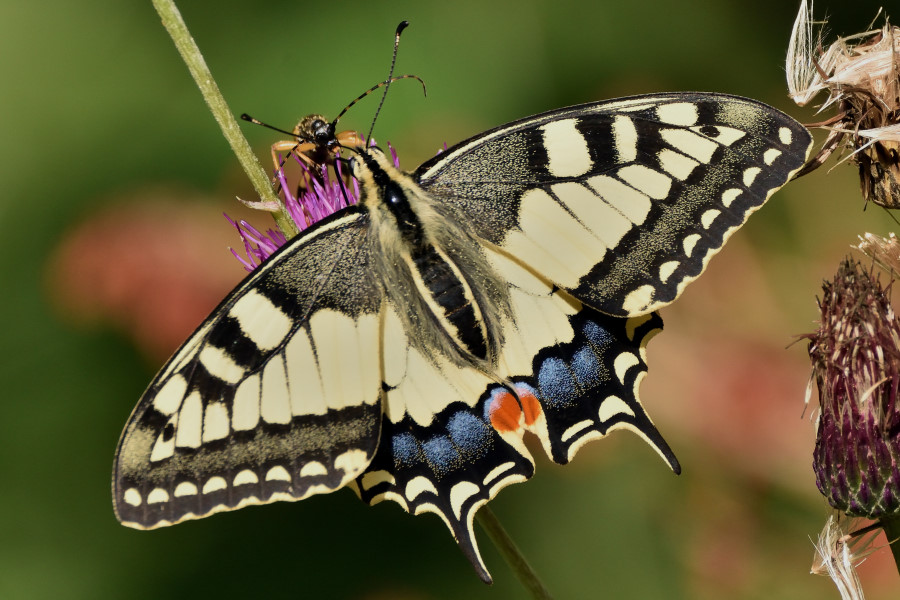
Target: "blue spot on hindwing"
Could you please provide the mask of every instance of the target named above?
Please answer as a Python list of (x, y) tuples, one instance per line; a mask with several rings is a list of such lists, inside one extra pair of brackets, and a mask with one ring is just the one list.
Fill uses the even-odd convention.
[(392, 436), (392, 449), (395, 462), (407, 466), (414, 464), (420, 460), (418, 454), (418, 445), (414, 436), (409, 431)]
[(578, 394), (575, 381), (570, 370), (564, 361), (558, 358), (547, 358), (542, 363), (538, 371), (537, 380), (542, 399), (549, 405), (557, 408), (571, 404), (577, 400)]
[(589, 346), (584, 346), (574, 354), (571, 363), (571, 367), (579, 384), (583, 387), (592, 387), (599, 383), (602, 379), (601, 375), (605, 372), (605, 368), (600, 363), (595, 352)]
[(422, 444), (425, 457), (429, 464), (436, 473), (441, 473), (446, 472), (453, 466), (458, 463), (460, 456), (449, 437), (444, 435), (437, 435)]
[(610, 332), (594, 321), (588, 321), (583, 324), (582, 331), (586, 338), (595, 346), (602, 350), (606, 348), (612, 343), (614, 338)]
[(465, 454), (473, 454), (482, 455), (486, 453), (490, 445), (491, 439), (491, 428), (474, 414), (464, 411), (460, 411), (453, 414), (447, 421), (447, 429), (453, 443)]

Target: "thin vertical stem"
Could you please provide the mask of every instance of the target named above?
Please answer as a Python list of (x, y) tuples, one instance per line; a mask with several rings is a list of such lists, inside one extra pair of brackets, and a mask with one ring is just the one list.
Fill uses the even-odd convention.
[(881, 519), (880, 523), (884, 531), (892, 552), (899, 573), (900, 571), (900, 518), (896, 517), (890, 517)]
[(263, 203), (279, 207), (280, 211), (273, 214), (278, 226), (289, 239), (298, 232), (284, 205), (274, 193), (271, 182), (241, 131), (239, 126), (220, 91), (199, 49), (189, 32), (173, 0), (152, 0), (154, 6), (201, 92), (213, 115)]
[(552, 597), (528, 562), (489, 507), (483, 506), (476, 514), (479, 524), (484, 528), (491, 540), (500, 552), (519, 580), (535, 600), (552, 600)]

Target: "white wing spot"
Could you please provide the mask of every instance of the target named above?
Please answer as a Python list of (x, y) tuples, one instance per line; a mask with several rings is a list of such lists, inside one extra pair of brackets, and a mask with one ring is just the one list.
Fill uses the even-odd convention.
[(625, 383), (626, 377), (628, 370), (635, 366), (639, 365), (639, 360), (634, 354), (627, 352), (619, 353), (614, 360), (614, 370), (620, 382)]
[(360, 472), (369, 464), (370, 458), (364, 450), (358, 449), (354, 449), (345, 452), (335, 458), (334, 463), (335, 468), (343, 470), (348, 475)]
[(265, 480), (268, 481), (280, 481), (291, 482), (291, 476), (287, 469), (280, 465), (276, 465), (278, 466), (273, 467), (266, 473)]
[(310, 461), (301, 468), (299, 475), (301, 477), (306, 477), (323, 476), (328, 474), (328, 471), (323, 463), (316, 461)]
[(643, 285), (629, 293), (625, 298), (622, 305), (625, 312), (631, 314), (638, 314), (644, 311), (652, 302), (655, 290), (653, 286), (649, 285)]
[(202, 494), (206, 495), (214, 492), (227, 489), (227, 482), (223, 477), (219, 476), (215, 476), (207, 480), (202, 489)]
[(709, 229), (713, 222), (721, 213), (718, 209), (710, 209), (701, 214), (701, 224), (705, 229)]
[(196, 495), (198, 494), (198, 488), (193, 482), (183, 481), (176, 486), (173, 493), (176, 498), (180, 497)]
[(746, 187), (750, 187), (754, 181), (761, 171), (761, 168), (757, 167), (750, 167), (744, 171), (743, 176), (743, 182)]
[(283, 361), (279, 359), (269, 361), (265, 368), (262, 381), (261, 416), (267, 423), (284, 424), (289, 424), (292, 418), (288, 388)]
[(589, 231), (545, 191), (539, 188), (532, 188), (520, 197), (519, 230), (513, 230), (506, 238), (503, 248), (562, 287), (575, 287), (580, 279), (605, 255), (606, 248), (599, 238)]
[(227, 406), (221, 402), (209, 402), (206, 407), (203, 426), (203, 433), (202, 442), (207, 442), (224, 438), (230, 433), (230, 421)]
[(175, 446), (182, 447), (198, 448), (201, 444), (203, 416), (203, 410), (202, 399), (199, 391), (193, 391), (185, 400), (180, 411), (175, 438)]
[(665, 198), (669, 193), (671, 186), (671, 179), (663, 173), (654, 170), (646, 166), (636, 164), (624, 167), (618, 170), (617, 175), (628, 184), (640, 191), (645, 193), (652, 198), (659, 199)]
[(599, 175), (590, 178), (586, 181), (600, 197), (602, 201), (607, 203), (623, 215), (632, 223), (639, 225), (644, 223), (650, 211), (652, 204), (650, 197), (612, 177), (603, 175)]
[(781, 127), (778, 134), (780, 142), (785, 145), (790, 145), (792, 141), (792, 132), (789, 128), (785, 127)]
[(287, 344), (285, 350), (285, 363), (287, 367), (288, 381), (292, 383), (290, 403), (292, 414), (296, 416), (307, 414), (324, 415), (328, 409), (323, 391), (317, 364), (307, 332), (301, 329)]
[(258, 484), (258, 478), (257, 474), (253, 471), (249, 469), (245, 469), (241, 471), (234, 477), (233, 484), (235, 486), (251, 484)]
[(171, 416), (178, 410), (185, 396), (187, 389), (187, 382), (185, 378), (179, 374), (175, 375), (168, 379), (158, 391), (153, 401), (153, 405), (156, 410), (166, 416)]
[(763, 159), (766, 165), (772, 165), (777, 158), (783, 153), (776, 149), (768, 149), (763, 155)]
[(254, 375), (240, 384), (236, 391), (232, 409), (232, 426), (235, 431), (254, 429), (258, 424), (260, 416), (260, 379), (259, 375)]
[(728, 146), (730, 146), (737, 141), (743, 138), (747, 133), (738, 129), (722, 126), (717, 126), (716, 129), (717, 134), (714, 138), (716, 142)]
[(453, 512), (457, 520), (461, 519), (462, 506), (467, 499), (478, 493), (480, 488), (476, 484), (469, 481), (463, 481), (454, 485), (450, 492), (450, 501)]
[[(572, 212), (587, 229), (603, 242), (606, 247), (615, 247), (621, 239), (632, 227), (632, 222), (621, 213), (606, 203), (601, 201), (594, 192), (582, 184), (573, 182), (568, 182), (552, 185), (552, 191)], [(592, 260), (599, 261), (601, 257), (595, 255)]]
[[(150, 459), (151, 462), (155, 462), (169, 458), (174, 455), (175, 447), (175, 436), (171, 436), (166, 442), (164, 439), (165, 433), (165, 429), (160, 433), (155, 443), (151, 452)], [(167, 428), (169, 423), (176, 427), (177, 427), (177, 419), (173, 418), (166, 426)]]
[(227, 354), (224, 350), (211, 346), (205, 346), (198, 356), (199, 361), (211, 375), (230, 384), (234, 384), (241, 380), (245, 373), (244, 369), (235, 363), (231, 356)]
[(267, 351), (275, 349), (291, 331), (293, 324), (292, 320), (266, 297), (254, 289), (251, 289), (233, 305), (228, 314), (237, 320), (244, 335), (255, 343), (261, 351)]
[(698, 234), (690, 234), (684, 238), (683, 243), (684, 251), (686, 256), (689, 257), (691, 256), (695, 247), (697, 243), (702, 237)]
[(594, 423), (590, 420), (584, 420), (573, 425), (566, 429), (561, 436), (561, 442), (565, 443), (576, 435), (576, 434), (589, 427)]
[(423, 476), (416, 476), (408, 482), (405, 491), (406, 498), (411, 502), (422, 493), (429, 492), (438, 497), (438, 491), (432, 482), (427, 478)]
[(622, 163), (632, 162), (636, 160), (637, 155), (638, 135), (633, 120), (626, 116), (622, 115), (617, 115), (611, 125), (613, 138), (618, 159)]
[(735, 188), (731, 188), (722, 193), (722, 203), (727, 209), (733, 202), (742, 192), (742, 190)]
[(682, 154), (669, 149), (664, 149), (659, 152), (658, 157), (662, 168), (679, 180), (685, 180), (700, 163), (695, 160)]
[(515, 467), (515, 463), (510, 461), (499, 465), (490, 471), (485, 477), (483, 481), (483, 485), (488, 485), (489, 482), (495, 479), (505, 472)]
[(673, 260), (662, 264), (659, 270), (659, 278), (662, 283), (665, 283), (676, 269), (681, 262)]
[(168, 492), (164, 489), (160, 488), (155, 488), (148, 494), (147, 501), (148, 504), (164, 503), (169, 501), (169, 496)]
[(584, 174), (590, 170), (592, 164), (587, 143), (583, 135), (576, 129), (577, 119), (567, 119), (549, 122), (541, 127), (545, 147), (548, 157), (548, 169), (554, 177), (576, 177)]
[(123, 497), (124, 502), (132, 506), (140, 506), (142, 502), (142, 498), (140, 494), (136, 488), (129, 488), (124, 492)]
[(660, 120), (669, 124), (683, 126), (692, 126), (697, 122), (699, 115), (696, 105), (686, 102), (676, 103), (665, 104), (657, 107), (657, 115)]
[(663, 129), (659, 132), (663, 140), (681, 152), (688, 155), (701, 162), (706, 163), (710, 162), (714, 153), (719, 146), (716, 142), (689, 130), (679, 129)]
[(370, 471), (365, 473), (362, 477), (361, 486), (363, 490), (368, 490), (374, 486), (386, 482), (392, 486), (396, 483), (395, 477), (387, 471), (383, 470), (379, 470), (375, 471)]
[[(336, 409), (373, 403), (378, 400), (379, 370), (378, 338), (379, 326), (376, 315), (363, 315), (356, 319), (338, 311), (323, 309), (314, 313), (308, 321), (312, 337), (316, 342), (316, 352), (323, 396), (328, 408)], [(353, 376), (347, 371), (347, 365), (353, 365)]]
[(621, 399), (615, 396), (608, 396), (601, 404), (598, 413), (598, 417), (601, 422), (605, 422), (618, 415), (622, 414), (633, 417), (634, 413), (630, 407)]

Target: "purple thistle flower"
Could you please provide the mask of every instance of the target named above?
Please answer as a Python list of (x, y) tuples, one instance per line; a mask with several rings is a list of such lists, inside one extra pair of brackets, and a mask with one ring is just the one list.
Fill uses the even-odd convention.
[[(301, 232), (313, 224), (350, 205), (358, 202), (360, 193), (358, 181), (351, 177), (345, 177), (340, 161), (336, 161), (333, 168), (321, 164), (318, 176), (314, 176), (305, 162), (295, 155), (292, 155), (302, 170), (301, 178), (308, 183), (307, 187), (294, 192), (288, 182), (282, 167), (276, 171), (276, 179), (284, 195), (286, 210), (297, 228)], [(247, 271), (252, 271), (282, 246), (289, 239), (283, 232), (268, 228), (264, 234), (244, 220), (236, 221), (225, 214), (225, 218), (237, 230), (242, 242), (245, 257), (231, 247), (231, 252)], [(395, 166), (399, 169), (399, 160), (394, 148), (388, 142), (388, 147)], [(346, 183), (341, 185), (341, 178)]]
[(834, 280), (823, 284), (824, 293), (820, 302), (821, 320), (818, 331), (808, 335), (810, 356), (819, 393), (820, 412), (814, 456), (814, 467), (818, 488), (832, 506), (849, 515), (880, 520), (900, 512), (900, 321), (895, 314), (884, 287), (856, 261), (847, 258), (840, 266)]

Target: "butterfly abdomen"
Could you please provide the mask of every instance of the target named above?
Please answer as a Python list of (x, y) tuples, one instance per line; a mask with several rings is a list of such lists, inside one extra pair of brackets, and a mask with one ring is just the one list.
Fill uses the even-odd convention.
[(429, 244), (415, 248), (411, 254), (414, 279), (426, 298), (427, 303), (451, 338), (462, 349), (482, 360), (486, 360), (488, 356), (487, 332), (478, 306), (471, 289), (461, 275), (444, 254)]

